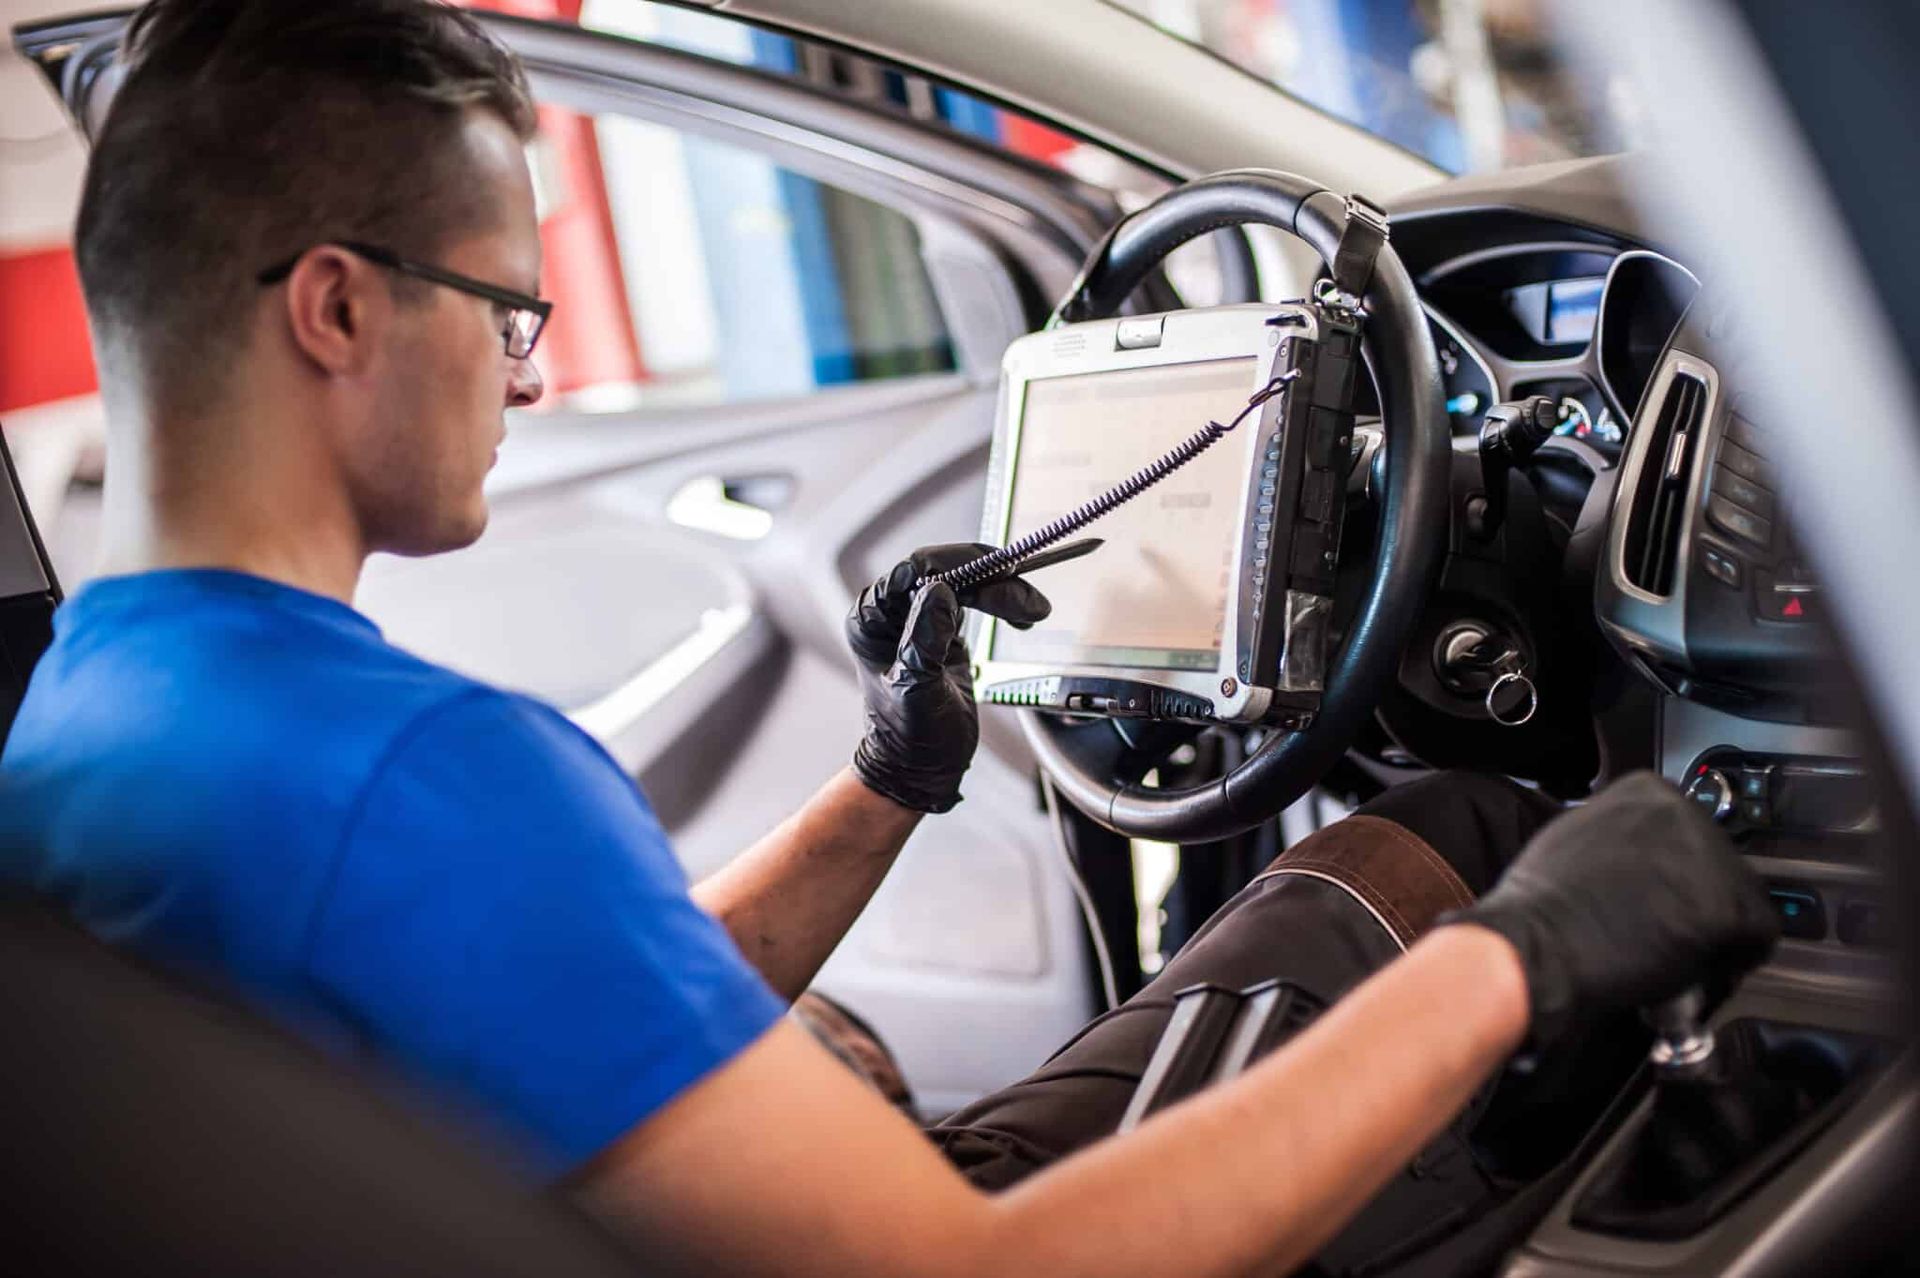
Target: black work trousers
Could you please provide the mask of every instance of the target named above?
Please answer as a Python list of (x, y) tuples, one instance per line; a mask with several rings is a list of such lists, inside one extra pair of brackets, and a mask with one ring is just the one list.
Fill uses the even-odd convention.
[[(1552, 800), (1498, 777), (1446, 772), (1391, 789), (1352, 815), (1296, 843), (1219, 910), (1141, 992), (1088, 1025), (1031, 1076), (964, 1108), (930, 1129), (928, 1134), (963, 1173), (980, 1187), (996, 1191), (1114, 1132), (1168, 1021), (1177, 991), (1203, 982), (1238, 989), (1273, 978), (1293, 983), (1330, 1004), (1404, 951), (1446, 911), (1464, 906), (1489, 887), (1528, 839), (1561, 809)], [(1483, 1105), (1478, 1102), (1378, 1196), (1320, 1258), (1322, 1272), (1354, 1274), (1374, 1270), (1455, 1227), (1498, 1198), (1495, 1181), (1466, 1138)]]

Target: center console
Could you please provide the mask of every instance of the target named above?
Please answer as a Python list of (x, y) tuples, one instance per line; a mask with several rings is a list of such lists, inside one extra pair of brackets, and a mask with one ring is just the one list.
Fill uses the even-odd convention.
[(1873, 858), (1879, 824), (1875, 792), (1852, 734), (1838, 726), (1838, 669), (1821, 616), (1821, 589), (1788, 535), (1787, 512), (1793, 498), (1762, 415), (1738, 392), (1742, 370), (1716, 355), (1707, 335), (1713, 299), (1703, 294), (1663, 352), (1638, 411), (1610, 497), (1605, 545), (1595, 576), (1594, 608), (1601, 628), (1626, 661), (1662, 692), (1658, 755), (1661, 771), (1727, 831), (1768, 884), (1786, 940), (1778, 966), (1854, 972), (1865, 981), (1885, 967), (1891, 939)]
[(1737, 393), (1740, 369), (1722, 364), (1707, 341), (1704, 298), (1668, 346), (1640, 406), (1613, 486), (1605, 544), (1594, 582), (1598, 623), (1625, 660), (1660, 691), (1659, 769), (1724, 828), (1766, 886), (1783, 935), (1771, 962), (1746, 978), (1705, 1024), (1661, 1045), (1616, 1110), (1569, 1163), (1557, 1201), (1501, 1271), (1513, 1278), (1582, 1274), (1796, 1274), (1842, 1270), (1848, 1247), (1870, 1245), (1874, 1192), (1906, 1174), (1909, 1151), (1920, 1143), (1920, 1104), (1906, 1047), (1894, 1028), (1895, 964), (1876, 791), (1854, 735), (1836, 724), (1838, 673), (1821, 620), (1821, 590), (1786, 533), (1791, 487), (1778, 469), (1766, 428)]
[(1883, 875), (1877, 862), (1880, 821), (1876, 788), (1860, 761), (1856, 739), (1842, 728), (1754, 721), (1677, 698), (1662, 705), (1661, 771), (1724, 827), (1766, 882), (1780, 919), (1784, 962), (1856, 972), (1867, 980), (1889, 977), (1893, 939), (1882, 893)]

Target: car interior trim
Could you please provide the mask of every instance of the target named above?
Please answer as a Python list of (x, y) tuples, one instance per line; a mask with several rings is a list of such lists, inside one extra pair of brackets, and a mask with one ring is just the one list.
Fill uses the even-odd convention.
[(603, 743), (615, 739), (646, 716), (649, 711), (676, 688), (692, 677), (747, 628), (754, 610), (743, 601), (703, 612), (695, 630), (621, 685), (594, 702), (571, 712), (568, 717), (578, 726)]
[(1663, 359), (1628, 436), (1605, 552), (1607, 582), (1616, 599), (1602, 604), (1601, 622), (1633, 648), (1679, 664), (1686, 661), (1685, 628), (1687, 581), (1695, 532), (1693, 515), (1708, 479), (1709, 466), (1694, 465), (1686, 488), (1677, 529), (1676, 571), (1669, 594), (1662, 596), (1643, 589), (1627, 579), (1626, 538), (1640, 477), (1646, 466), (1665, 463), (1648, 455), (1653, 431), (1645, 427), (1662, 409), (1677, 377), (1691, 377), (1706, 386), (1706, 397), (1697, 424), (1703, 436), (1691, 444), (1695, 458), (1708, 458), (1719, 431), (1716, 415), (1720, 405), (1719, 371), (1704, 359), (1674, 350)]
[(1493, 245), (1459, 254), (1444, 260), (1425, 271), (1418, 278), (1417, 283), (1423, 290), (1445, 282), (1449, 277), (1486, 263), (1510, 258), (1559, 253), (1590, 255), (1614, 254), (1614, 245), (1590, 241), (1546, 240)]
[[(1013, 106), (1037, 112), (1056, 124), (1178, 178), (1251, 165), (1287, 170), (1309, 169), (1329, 184), (1385, 200), (1428, 185), (1444, 176), (1437, 166), (1283, 92), (1194, 45), (1170, 39), (1145, 21), (1101, 0), (895, 0), (883, 5), (848, 5), (842, 0), (722, 0), (716, 11), (872, 51)], [(1192, 86), (1207, 84), (1207, 106), (1202, 110)], [(1059, 74), (1066, 64), (1082, 68), (1074, 77)]]
[(1615, 413), (1620, 415), (1623, 424), (1633, 420), (1637, 404), (1629, 404), (1627, 399), (1609, 378), (1603, 356), (1606, 348), (1606, 328), (1610, 313), (1610, 299), (1615, 298), (1615, 287), (1621, 271), (1638, 262), (1653, 262), (1679, 271), (1699, 287), (1699, 277), (1683, 264), (1665, 254), (1650, 249), (1636, 248), (1626, 250), (1615, 257), (1607, 272), (1602, 290), (1598, 316), (1592, 341), (1596, 356), (1596, 370), (1599, 387)]

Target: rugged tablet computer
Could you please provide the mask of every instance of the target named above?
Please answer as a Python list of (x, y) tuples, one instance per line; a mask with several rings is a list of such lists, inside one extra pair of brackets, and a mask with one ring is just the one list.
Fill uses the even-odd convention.
[(1019, 339), (1007, 351), (988, 475), (982, 539), (1000, 546), (1102, 506), (1094, 532), (1106, 542), (1098, 553), (1047, 570), (1043, 588), (1054, 604), (1051, 617), (1025, 632), (985, 617), (975, 641), (977, 694), (982, 701), (1109, 716), (1306, 727), (1317, 712), (1327, 659), (1328, 631), (1353, 421), (1350, 402), (1359, 362), (1357, 325), (1330, 308), (1311, 304), (1248, 304), (1067, 324)]

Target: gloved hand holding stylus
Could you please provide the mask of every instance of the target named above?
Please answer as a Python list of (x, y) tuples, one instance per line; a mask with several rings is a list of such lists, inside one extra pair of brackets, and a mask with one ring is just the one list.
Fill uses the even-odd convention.
[(854, 768), (868, 787), (905, 807), (928, 813), (946, 812), (959, 801), (959, 784), (977, 748), (979, 730), (967, 647), (961, 635), (963, 606), (977, 608), (1021, 629), (1047, 617), (1051, 607), (1042, 593), (1016, 575), (972, 587), (961, 596), (940, 582), (916, 588), (927, 576), (966, 563), (994, 549), (983, 544), (953, 543), (919, 549), (861, 592), (846, 620), (847, 637), (855, 658), (865, 706), (866, 730), (854, 756)]

